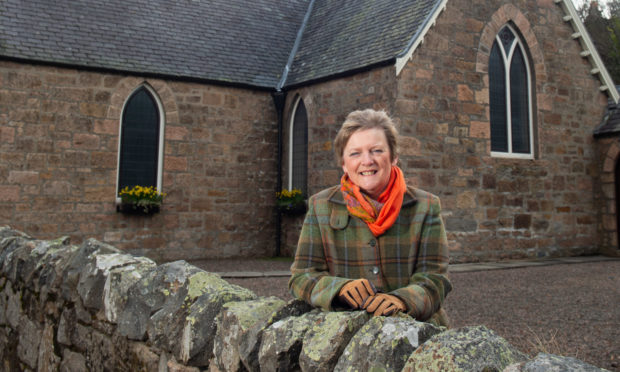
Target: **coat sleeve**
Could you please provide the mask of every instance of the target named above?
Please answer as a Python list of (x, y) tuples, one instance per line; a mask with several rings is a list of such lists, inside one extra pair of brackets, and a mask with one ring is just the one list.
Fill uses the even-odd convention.
[(337, 296), (342, 286), (352, 279), (331, 276), (325, 255), (325, 249), (317, 215), (316, 200), (312, 197), (309, 201), (309, 208), (302, 227), (294, 262), (291, 267), (292, 275), (288, 283), (290, 293), (296, 298), (302, 299), (313, 306), (326, 310), (334, 310), (332, 303), (333, 299)]
[(448, 262), (448, 244), (444, 225), (440, 215), (441, 208), (438, 197), (432, 196), (430, 202), (430, 206), (423, 223), (418, 249), (418, 255), (416, 265), (407, 286), (395, 290), (390, 293), (400, 298), (406, 303), (409, 315), (421, 321), (427, 320), (440, 309), (446, 296), (451, 291), (452, 286), (447, 276)]

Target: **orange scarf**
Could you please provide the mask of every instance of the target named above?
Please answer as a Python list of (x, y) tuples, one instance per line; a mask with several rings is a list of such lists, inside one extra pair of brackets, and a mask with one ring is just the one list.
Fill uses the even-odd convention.
[(404, 196), (406, 189), (406, 185), (402, 171), (396, 166), (392, 166), (389, 182), (385, 190), (382, 192), (377, 201), (375, 201), (365, 194), (361, 192), (360, 188), (351, 181), (347, 174), (343, 175), (341, 182), (341, 187), (347, 206), (349, 213), (363, 220), (368, 226), (375, 237), (379, 236), (386, 232), (395, 222), (400, 212)]

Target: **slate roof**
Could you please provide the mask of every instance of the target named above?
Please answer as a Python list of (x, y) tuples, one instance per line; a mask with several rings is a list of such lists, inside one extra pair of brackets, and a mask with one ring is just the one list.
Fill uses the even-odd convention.
[(262, 87), (275, 87), (287, 61), (308, 4), (308, 0), (52, 0), (0, 0), (0, 56), (21, 59), (123, 71), (219, 81)]
[(594, 134), (595, 137), (599, 137), (613, 135), (617, 135), (620, 131), (620, 107), (614, 106), (610, 108), (609, 107), (600, 125), (595, 129)]
[[(113, 70), (141, 74), (149, 74), (232, 83), (264, 88), (277, 88), (279, 83), (288, 86), (323, 78), (392, 60), (405, 49), (438, 0), (136, 0), (0, 0), (0, 57)], [(290, 72), (286, 81), (280, 81), (289, 61)], [(307, 23), (303, 23), (306, 13), (309, 17)]]
[(293, 85), (393, 60), (400, 52), (405, 52), (408, 45), (435, 7), (438, 0), (398, 1), (390, 0), (320, 0), (315, 3), (308, 23), (304, 30), (300, 45), (290, 70), (286, 85)]

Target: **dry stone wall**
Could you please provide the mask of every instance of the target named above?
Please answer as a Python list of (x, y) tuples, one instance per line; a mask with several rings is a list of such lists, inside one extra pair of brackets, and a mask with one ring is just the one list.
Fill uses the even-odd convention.
[(469, 327), (451, 330), (416, 321), (408, 316), (392, 317), (372, 317), (364, 312), (321, 312), (298, 300), (287, 302), (274, 297), (258, 297), (247, 289), (228, 283), (215, 274), (203, 271), (181, 260), (159, 265), (149, 259), (126, 254), (114, 247), (93, 239), (86, 240), (78, 246), (69, 244), (69, 239), (37, 240), (9, 227), (0, 227), (0, 358), (4, 371), (103, 371), (107, 370), (156, 371), (291, 371), (363, 371), (370, 370), (393, 371), (535, 371), (546, 366), (583, 371), (599, 369), (574, 359), (542, 354), (532, 360), (485, 327)]

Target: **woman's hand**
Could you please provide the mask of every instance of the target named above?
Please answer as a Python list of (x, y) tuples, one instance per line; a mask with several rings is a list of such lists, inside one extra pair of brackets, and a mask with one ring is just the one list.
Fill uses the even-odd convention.
[(388, 316), (398, 312), (406, 312), (406, 306), (402, 300), (395, 296), (383, 293), (379, 293), (375, 295), (368, 297), (366, 301), (362, 305), (362, 309), (364, 309), (369, 313), (373, 313), (375, 317), (381, 315)]
[(376, 294), (376, 290), (372, 283), (366, 279), (357, 279), (346, 283), (339, 292), (338, 298), (341, 302), (345, 303), (352, 309), (359, 309), (368, 298)]

